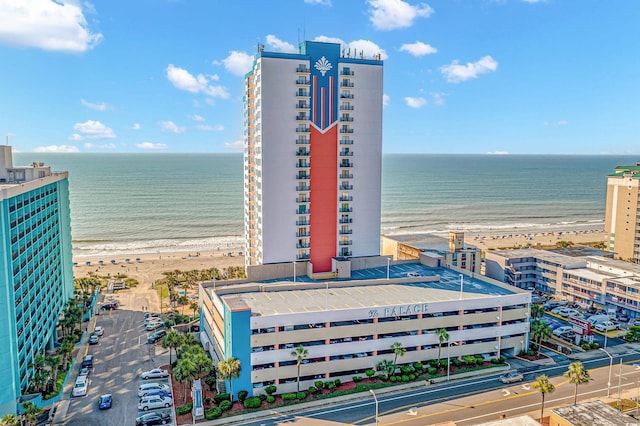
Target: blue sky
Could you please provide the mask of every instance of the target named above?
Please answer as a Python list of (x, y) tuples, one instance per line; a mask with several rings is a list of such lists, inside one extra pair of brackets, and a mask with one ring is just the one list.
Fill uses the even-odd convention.
[(243, 77), (260, 41), (268, 51), (294, 51), (299, 39), (338, 41), (369, 56), (380, 53), (384, 61), (384, 153), (635, 154), (640, 152), (640, 33), (637, 29), (640, 3), (634, 0), (610, 2), (586, 0), (438, 0), (425, 3), (397, 0), (170, 0), (100, 1), (0, 0), (0, 134), (16, 151), (83, 152), (240, 152), (242, 147), (242, 111)]

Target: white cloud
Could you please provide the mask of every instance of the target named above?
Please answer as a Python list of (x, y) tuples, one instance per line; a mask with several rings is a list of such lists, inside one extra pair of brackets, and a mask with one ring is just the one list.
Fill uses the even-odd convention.
[(367, 3), (372, 7), (369, 9), (370, 19), (376, 29), (381, 30), (390, 30), (412, 26), (415, 18), (422, 17), (429, 17), (434, 11), (427, 3), (421, 3), (417, 5), (412, 5), (402, 0), (368, 0)]
[(310, 4), (316, 4), (320, 5), (331, 6), (331, 0), (304, 0), (305, 3)]
[(132, 130), (139, 130), (141, 129), (141, 125), (138, 123), (134, 123), (132, 127)]
[(383, 94), (383, 106), (385, 106), (389, 105), (390, 99), (390, 98), (387, 94)]
[(135, 145), (137, 148), (151, 150), (161, 150), (166, 149), (169, 147), (165, 144), (160, 143), (144, 142)]
[(186, 131), (185, 127), (180, 127), (176, 125), (173, 121), (164, 121), (157, 123), (159, 124), (162, 131), (176, 134), (180, 134)]
[(336, 43), (340, 44), (344, 54), (353, 57), (359, 57), (360, 53), (362, 52), (364, 58), (368, 58), (370, 59), (379, 54), (381, 60), (386, 60), (388, 56), (385, 50), (381, 48), (374, 42), (367, 40), (356, 40), (348, 43), (339, 38), (324, 36), (322, 35), (315, 38), (314, 41), (329, 43)]
[(111, 150), (116, 148), (116, 145), (112, 143), (100, 144), (96, 144), (98, 145), (88, 142), (83, 145), (87, 149), (107, 149)]
[(486, 56), (473, 63), (469, 62), (465, 65), (460, 65), (456, 59), (450, 65), (445, 65), (440, 68), (441, 72), (448, 82), (456, 83), (465, 81), (470, 79), (477, 78), (478, 75), (496, 71), (498, 67), (498, 62), (494, 60), (491, 56)]
[(507, 151), (503, 151), (497, 150), (499, 151), (488, 152), (485, 154), (492, 155), (507, 155), (510, 153)]
[(225, 142), (224, 145), (227, 149), (238, 151), (242, 151), (244, 146), (244, 144), (243, 140), (235, 140), (237, 141), (229, 142)]
[(427, 105), (427, 100), (421, 97), (405, 97), (404, 99), (407, 105), (412, 108), (419, 108), (423, 106)]
[(77, 133), (71, 134), (73, 135), (68, 136), (68, 140), (75, 141), (80, 141), (85, 139), (83, 136)]
[(109, 108), (107, 104), (103, 102), (99, 103), (92, 103), (82, 98), (81, 100), (81, 104), (86, 107), (94, 110), (101, 111), (105, 111)]
[(443, 98), (448, 95), (447, 94), (442, 92), (431, 92), (430, 94), (432, 99), (432, 103), (439, 106), (444, 104), (445, 103), (445, 99)]
[(83, 52), (92, 48), (100, 42), (103, 34), (92, 32), (89, 28), (81, 6), (77, 0), (31, 0), (27, 1), (15, 0), (2, 0), (0, 4), (0, 44), (22, 47), (33, 47), (50, 51), (75, 52)]
[(202, 116), (195, 114), (189, 117), (194, 121), (198, 122), (202, 122), (206, 121)]
[(168, 79), (176, 88), (193, 93), (203, 93), (209, 96), (225, 99), (229, 97), (229, 93), (225, 87), (218, 85), (214, 85), (210, 84), (209, 79), (213, 80), (217, 80), (217, 76), (210, 77), (200, 74), (194, 76), (186, 70), (170, 64), (166, 70), (166, 75)]
[(34, 148), (34, 152), (45, 152), (66, 153), (76, 153), (80, 151), (76, 146), (64, 145), (50, 145), (48, 146), (42, 146)]
[(543, 122), (544, 126), (555, 127), (568, 125), (568, 122), (565, 120), (559, 120), (555, 122)]
[(414, 43), (408, 44), (403, 44), (400, 49), (400, 51), (405, 51), (416, 57), (421, 56), (437, 53), (437, 49), (428, 44), (418, 41)]
[(204, 124), (205, 125), (200, 125), (194, 126), (198, 129), (204, 131), (222, 131), (224, 130), (224, 126), (220, 125), (213, 126)]
[(293, 45), (289, 43), (279, 39), (273, 35), (266, 35), (266, 41), (267, 45), (271, 50), (276, 52), (291, 53), (296, 53), (299, 51)]
[(227, 58), (223, 59), (222, 61), (226, 69), (231, 73), (235, 75), (243, 76), (250, 71), (253, 64), (253, 58), (245, 52), (232, 51)]
[(73, 127), (74, 130), (78, 132), (80, 136), (89, 139), (108, 139), (115, 138), (116, 136), (113, 130), (103, 124), (99, 121), (89, 120), (83, 123), (76, 123)]

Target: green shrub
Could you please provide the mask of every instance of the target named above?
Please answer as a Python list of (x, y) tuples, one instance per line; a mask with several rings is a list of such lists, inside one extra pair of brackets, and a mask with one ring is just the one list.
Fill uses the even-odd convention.
[(400, 369), (401, 373), (407, 375), (415, 371), (416, 370), (412, 367), (407, 365), (403, 365)]
[[(246, 398), (243, 402), (244, 407), (249, 409), (254, 408), (258, 408), (262, 405), (262, 400), (258, 397), (248, 397), (250, 398)], [(275, 402), (275, 397), (271, 396), (269, 397), (273, 398)]]
[(595, 342), (594, 341), (591, 345), (591, 348), (594, 349), (599, 349), (600, 347), (599, 343)]
[(299, 391), (298, 393), (297, 391), (296, 398), (299, 400), (304, 400), (307, 396), (307, 394), (303, 391)]
[(429, 363), (430, 366), (433, 367), (437, 368), (438, 364), (438, 360), (430, 360)]
[(275, 401), (275, 397), (271, 395), (269, 395), (268, 397), (267, 395), (266, 401), (269, 403), (274, 403)]
[(390, 376), (390, 381), (392, 382), (396, 382), (396, 376)]
[(407, 375), (402, 375), (401, 378), (402, 382), (409, 382), (409, 376)]
[(417, 362), (413, 364), (413, 368), (414, 367), (416, 371), (425, 369), (424, 368), (424, 366), (421, 362)]
[(232, 405), (232, 402), (229, 400), (224, 400), (220, 402), (219, 407), (223, 412), (228, 410), (231, 409)]
[(242, 390), (238, 392), (238, 400), (241, 402), (245, 401), (248, 395), (248, 391)]
[(341, 383), (340, 379), (335, 379), (334, 382), (335, 386), (337, 387), (341, 385)]
[(375, 375), (375, 371), (372, 369), (368, 369), (365, 371), (365, 375), (370, 378), (374, 376)]
[(472, 365), (471, 366), (476, 364), (476, 358), (477, 357), (468, 355), (461, 358), (463, 358), (463, 362), (468, 365)]
[(178, 415), (182, 415), (190, 413), (193, 407), (193, 404), (191, 403), (187, 403), (187, 404), (180, 406), (176, 407), (176, 414)]
[(269, 395), (271, 395), (277, 391), (277, 387), (274, 385), (269, 385), (264, 388), (266, 393)]
[(363, 380), (362, 376), (353, 376), (352, 380), (355, 382), (359, 382)]
[(527, 356), (533, 356), (535, 355), (535, 351), (530, 349), (530, 350), (527, 351)]
[(314, 386), (310, 386), (308, 390), (308, 391), (310, 394), (314, 394), (318, 392), (318, 389)]
[(435, 374), (437, 371), (438, 370), (434, 367), (429, 367), (427, 370), (428, 374)]
[(450, 362), (446, 359), (442, 359), (439, 364), (441, 368), (446, 368), (448, 366), (448, 362)]
[(586, 351), (589, 350), (590, 350), (591, 346), (589, 342), (583, 342), (581, 345), (582, 349)]
[(218, 407), (214, 407), (205, 411), (205, 419), (208, 420), (213, 420), (220, 417), (222, 414), (222, 410)]
[(416, 379), (416, 375), (412, 373), (412, 374), (409, 375), (409, 380), (412, 381)]
[(335, 389), (336, 385), (335, 382), (327, 382), (326, 384), (325, 382), (325, 387), (330, 390), (331, 390)]
[(226, 400), (230, 400), (230, 395), (227, 393), (219, 393), (214, 396), (214, 400), (216, 404), (220, 404), (222, 400), (223, 401)]
[(286, 394), (282, 394), (281, 396), (283, 400), (284, 401), (288, 401), (295, 400), (296, 398), (296, 394), (294, 393), (284, 393)]
[(458, 367), (462, 365), (462, 361), (461, 360), (457, 358), (453, 358), (451, 361), (451, 362), (453, 365)]
[(213, 400), (209, 397), (204, 397), (203, 401), (204, 403), (204, 405), (210, 405), (212, 401)]
[(261, 394), (257, 396), (259, 397), (261, 401), (265, 401), (267, 399), (267, 395), (263, 394)]
[(324, 388), (324, 382), (320, 380), (316, 381), (315, 380), (314, 384), (317, 389), (320, 390)]

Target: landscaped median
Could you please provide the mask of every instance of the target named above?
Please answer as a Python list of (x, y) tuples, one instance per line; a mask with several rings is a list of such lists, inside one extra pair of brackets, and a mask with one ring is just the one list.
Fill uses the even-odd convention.
[[(301, 391), (297, 393), (278, 395), (277, 399), (272, 395), (264, 398), (264, 403), (259, 397), (247, 398), (247, 400), (255, 400), (260, 402), (259, 408), (230, 411), (225, 412), (223, 417), (213, 420), (197, 423), (201, 425), (227, 425), (250, 420), (272, 417), (275, 409), (280, 414), (298, 412), (316, 407), (338, 404), (369, 397), (369, 390), (374, 389), (377, 395), (381, 395), (422, 388), (447, 381), (447, 374), (446, 369), (433, 372), (432, 367), (424, 368), (424, 373), (415, 376), (414, 380), (410, 381), (409, 376), (400, 370), (400, 374), (390, 375), (387, 380), (377, 377), (360, 377), (352, 382), (342, 383), (338, 381), (320, 381), (308, 391)], [(485, 375), (499, 374), (510, 369), (509, 364), (485, 362), (480, 366), (451, 368), (449, 372), (449, 380), (456, 380)], [(403, 380), (402, 376), (407, 376), (407, 380)], [(401, 377), (394, 380), (390, 377)]]

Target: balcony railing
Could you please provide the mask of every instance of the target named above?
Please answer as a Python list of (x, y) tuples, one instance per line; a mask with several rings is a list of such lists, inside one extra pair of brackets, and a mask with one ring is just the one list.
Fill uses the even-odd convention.
[(303, 126), (299, 126), (296, 128), (296, 132), (301, 133), (309, 133), (310, 131), (310, 127)]
[(352, 201), (353, 199), (353, 197), (351, 196), (340, 196), (339, 199), (341, 201)]
[(309, 232), (297, 232), (296, 235), (296, 237), (308, 237), (310, 235)]
[(296, 243), (296, 248), (300, 249), (309, 248), (310, 248), (310, 243), (298, 243), (297, 245)]
[(346, 128), (341, 128), (339, 132), (339, 133), (344, 134), (350, 134), (354, 133), (354, 129)]
[(346, 111), (350, 111), (354, 110), (354, 107), (351, 105), (341, 105), (339, 108), (339, 110)]
[(344, 246), (348, 245), (352, 245), (352, 240), (341, 240), (340, 242), (339, 240), (339, 245)]
[(306, 138), (302, 139), (296, 139), (296, 144), (302, 144), (306, 145), (310, 143), (310, 140)]
[(311, 201), (308, 199), (300, 199), (296, 198), (296, 203), (308, 203)]
[(296, 174), (296, 179), (299, 180), (306, 180), (310, 179), (310, 175), (308, 174), (298, 174), (297, 176)]
[(306, 85), (310, 84), (310, 80), (305, 78), (300, 78), (296, 80), (296, 84), (301, 85)]
[(310, 163), (306, 162), (302, 163), (298, 163), (296, 164), (296, 168), (309, 168), (311, 167)]
[(300, 185), (296, 187), (296, 191), (308, 191), (310, 190), (310, 186), (306, 185)]
[(339, 120), (341, 122), (353, 122), (355, 118), (346, 116), (341, 116)]
[(297, 103), (296, 105), (295, 103), (295, 108), (300, 109), (310, 109), (310, 106), (308, 104), (304, 103)]
[(300, 221), (296, 221), (296, 225), (299, 226), (306, 226), (310, 225), (309, 221), (307, 220), (304, 220)]
[(310, 73), (310, 69), (305, 66), (301, 66), (303, 67), (297, 67), (296, 70), (297, 73)]
[(339, 189), (344, 190), (351, 190), (353, 189), (353, 185), (340, 185)]
[(308, 260), (310, 258), (309, 255), (310, 254), (305, 254), (301, 255), (297, 255), (296, 257), (296, 260)]
[(348, 212), (352, 212), (353, 209), (350, 207), (341, 207), (338, 211), (343, 213)]
[(347, 229), (343, 230), (339, 230), (339, 234), (344, 235), (348, 234), (352, 234), (353, 231), (350, 229)]
[(339, 145), (351, 145), (355, 142), (351, 139), (341, 139), (339, 143), (341, 144)]
[(345, 88), (353, 88), (355, 83), (347, 81), (343, 81), (341, 82), (340, 83), (340, 87)]
[(298, 121), (305, 121), (309, 120), (309, 117), (306, 115), (296, 115), (295, 118)]
[(305, 149), (301, 149), (296, 152), (297, 157), (298, 156), (308, 156), (310, 155), (310, 151)]
[(351, 179), (353, 178), (353, 174), (343, 173), (339, 176), (342, 179)]
[(342, 218), (338, 220), (340, 224), (352, 223), (352, 218)]
[(309, 92), (305, 90), (300, 90), (296, 92), (295, 91), (295, 96), (300, 97), (310, 97)]
[(354, 163), (352, 162), (341, 162), (339, 166), (343, 168), (349, 168), (354, 166)]
[(339, 153), (340, 156), (353, 156), (353, 152), (351, 151), (344, 150)]
[(304, 210), (300, 209), (297, 209), (296, 212), (296, 214), (301, 215), (306, 215), (310, 214), (310, 210), (308, 209)]
[(341, 76), (354, 76), (354, 71), (349, 70), (345, 70), (343, 69), (340, 73)]
[(351, 93), (341, 93), (340, 96), (340, 98), (345, 99), (353, 99), (354, 97), (355, 96)]
[(342, 252), (341, 251), (340, 256), (345, 257), (347, 257), (352, 256), (352, 252), (350, 251), (344, 251), (346, 252)]

